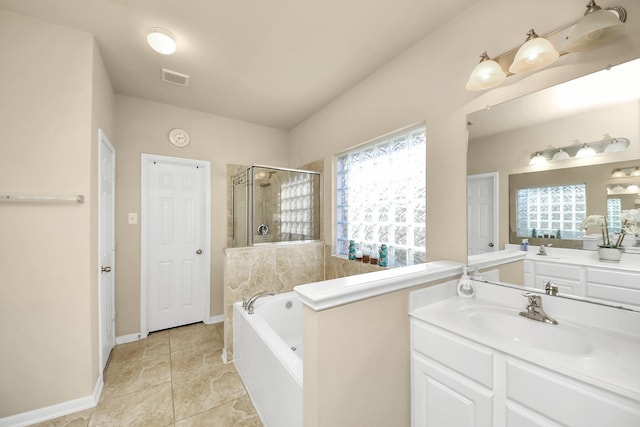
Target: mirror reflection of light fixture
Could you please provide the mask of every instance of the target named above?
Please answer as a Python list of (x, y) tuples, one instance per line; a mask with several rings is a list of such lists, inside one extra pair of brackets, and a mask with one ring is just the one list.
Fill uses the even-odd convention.
[(551, 42), (544, 38), (537, 35), (532, 28), (527, 34), (526, 42), (518, 49), (515, 58), (509, 69), (510, 72), (515, 74), (535, 71), (550, 65), (557, 61), (559, 57), (559, 53), (555, 48)]
[(582, 158), (591, 157), (595, 155), (596, 153), (594, 149), (585, 143), (582, 146), (578, 151), (575, 156), (577, 158)]
[(640, 177), (640, 167), (636, 167), (630, 174), (630, 176), (636, 177)]
[(620, 169), (615, 169), (612, 174), (611, 177), (614, 178), (622, 178), (626, 177), (626, 174)]
[(604, 148), (604, 152), (607, 153), (611, 153), (625, 151), (627, 147), (623, 142), (624, 141), (619, 141), (615, 138), (613, 138), (609, 144)]
[(176, 50), (176, 44), (172, 34), (168, 31), (162, 28), (155, 27), (150, 29), (147, 35), (147, 42), (152, 49), (158, 53), (165, 55), (169, 55), (173, 54)]
[(568, 39), (568, 43), (565, 49), (568, 52), (578, 52), (599, 45), (606, 43), (620, 36), (625, 31), (626, 11), (619, 7), (615, 7), (604, 9), (597, 5), (594, 0), (590, 0), (584, 15), (577, 23)]
[(547, 159), (543, 156), (541, 152), (537, 152), (530, 160), (529, 165), (534, 166), (543, 165), (547, 163)]
[(565, 160), (570, 158), (570, 156), (567, 152), (562, 149), (560, 149), (553, 155), (552, 160), (556, 161), (559, 160)]
[(486, 50), (480, 57), (481, 59), (479, 64), (474, 68), (466, 85), (466, 89), (473, 91), (487, 89), (499, 85), (506, 79), (506, 75), (498, 63), (488, 57)]

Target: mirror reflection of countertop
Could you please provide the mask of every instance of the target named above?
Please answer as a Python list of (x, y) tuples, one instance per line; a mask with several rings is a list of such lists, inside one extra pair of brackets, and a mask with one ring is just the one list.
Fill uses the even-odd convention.
[(548, 247), (546, 256), (537, 255), (539, 251), (539, 246), (529, 246), (527, 252), (521, 251), (519, 245), (507, 244), (506, 249), (482, 254), (474, 255), (468, 257), (468, 263), (469, 267), (475, 267), (478, 269), (483, 269), (500, 265), (520, 260), (526, 260), (538, 262), (546, 262), (591, 267), (606, 268), (625, 271), (640, 272), (640, 254), (630, 253), (623, 253), (620, 262), (615, 263), (599, 261), (597, 251), (580, 250)]

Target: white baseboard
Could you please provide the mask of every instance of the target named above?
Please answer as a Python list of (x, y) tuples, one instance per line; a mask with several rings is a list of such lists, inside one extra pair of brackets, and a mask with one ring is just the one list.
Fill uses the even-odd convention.
[(99, 401), (103, 386), (103, 377), (99, 376), (92, 395), (81, 398), (18, 414), (3, 418), (0, 418), (0, 427), (22, 427), (49, 420), (87, 409), (95, 407)]
[(214, 324), (224, 322), (224, 314), (219, 314), (221, 315), (212, 316), (206, 321), (203, 323), (208, 324)]
[(140, 339), (147, 338), (142, 336), (143, 335), (139, 333), (136, 333), (132, 334), (121, 336), (116, 337), (116, 345), (124, 344), (140, 340)]

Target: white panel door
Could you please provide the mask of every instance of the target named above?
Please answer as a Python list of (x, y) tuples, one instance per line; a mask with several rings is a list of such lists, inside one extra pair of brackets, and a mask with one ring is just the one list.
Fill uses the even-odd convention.
[(99, 226), (99, 266), (100, 270), (99, 283), (99, 312), (100, 332), (99, 336), (100, 348), (100, 372), (104, 370), (111, 351), (115, 344), (115, 235), (114, 231), (115, 219), (114, 203), (115, 197), (115, 150), (105, 134), (99, 129), (99, 171), (98, 189), (99, 195)]
[(498, 213), (497, 209), (496, 196), (497, 174), (482, 174), (468, 176), (467, 182), (468, 214), (468, 255), (490, 252), (498, 249), (497, 232), (497, 217)]
[(205, 187), (208, 175), (202, 162), (189, 162), (158, 159), (149, 165), (147, 202), (148, 206), (147, 219), (148, 301), (148, 332), (155, 331), (205, 320), (205, 300), (209, 296), (204, 287), (209, 286), (207, 273), (208, 265), (204, 258), (209, 256), (206, 244), (207, 216)]

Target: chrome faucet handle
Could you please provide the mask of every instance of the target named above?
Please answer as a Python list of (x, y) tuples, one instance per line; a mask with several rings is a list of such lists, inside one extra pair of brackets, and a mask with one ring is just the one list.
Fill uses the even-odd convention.
[(527, 292), (526, 292), (522, 295), (528, 298), (528, 302), (530, 306), (535, 306), (540, 307), (542, 304), (541, 296), (535, 293)]

